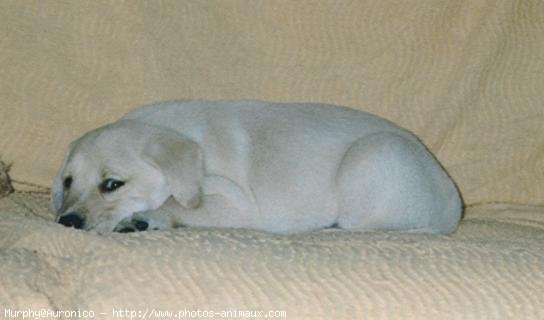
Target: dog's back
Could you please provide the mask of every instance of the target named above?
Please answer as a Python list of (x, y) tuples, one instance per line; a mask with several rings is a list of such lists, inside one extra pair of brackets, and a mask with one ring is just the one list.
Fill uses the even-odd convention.
[[(377, 190), (363, 190), (363, 185), (370, 179), (369, 175), (391, 179), (387, 185), (395, 186), (395, 179), (406, 179), (371, 170), (358, 181), (349, 184), (355, 197), (361, 198), (361, 192), (396, 198), (385, 201), (390, 203), (397, 202), (396, 210), (405, 204), (415, 210), (422, 210), (426, 212), (402, 213), (414, 217), (413, 226), (424, 231), (441, 232), (455, 228), (459, 213), (455, 212), (445, 214), (455, 216), (446, 228), (426, 230), (424, 221), (439, 214), (441, 201), (460, 202), (454, 185), (440, 166), (414, 135), (392, 123), (371, 114), (343, 107), (308, 103), (288, 104), (248, 101), (173, 101), (142, 107), (125, 115), (123, 119), (140, 121), (155, 126), (172, 129), (198, 143), (202, 149), (208, 174), (225, 177), (235, 182), (259, 209), (258, 228), (279, 231), (287, 229), (293, 231), (313, 229), (336, 223), (343, 197), (339, 192), (338, 172), (340, 168), (345, 167), (346, 155), (352, 146), (368, 137), (384, 134), (399, 138), (405, 142), (402, 152), (392, 154), (396, 159), (387, 158), (381, 159), (380, 170), (396, 170), (394, 166), (405, 161), (403, 152), (412, 152), (419, 154), (408, 167), (408, 175), (416, 171), (432, 176), (419, 178), (437, 186), (420, 190), (405, 190), (398, 194), (393, 194), (393, 188), (376, 186)], [(427, 198), (433, 203), (426, 204), (412, 199), (411, 195)], [(409, 229), (409, 223), (391, 224)], [(396, 142), (398, 138), (385, 139), (383, 143), (387, 145), (390, 140)], [(370, 215), (378, 213), (365, 212), (361, 215)], [(459, 211), (460, 205), (455, 206), (455, 211)], [(387, 221), (379, 227), (387, 227)]]

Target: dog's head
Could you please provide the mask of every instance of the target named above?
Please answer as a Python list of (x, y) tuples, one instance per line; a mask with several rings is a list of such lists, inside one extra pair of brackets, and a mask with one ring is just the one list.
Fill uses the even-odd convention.
[(171, 130), (152, 126), (134, 121), (123, 120), (92, 131), (70, 144), (62, 165), (53, 183), (51, 201), (51, 207), (57, 215), (57, 221), (65, 225), (88, 230), (92, 229), (102, 232), (111, 232), (121, 220), (130, 216), (135, 212), (153, 210), (159, 207), (171, 196), (183, 207), (190, 208), (199, 205), (201, 195), (200, 187), (203, 174), (203, 163), (198, 145), (191, 140)]

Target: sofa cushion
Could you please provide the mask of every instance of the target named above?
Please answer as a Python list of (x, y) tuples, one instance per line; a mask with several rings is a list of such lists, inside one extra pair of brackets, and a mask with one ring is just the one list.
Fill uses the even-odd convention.
[(544, 313), (544, 207), (497, 204), (468, 208), (464, 219), (457, 232), (449, 236), (405, 234), (392, 232), (361, 233), (335, 230), (283, 236), (265, 234), (248, 230), (183, 228), (170, 231), (151, 231), (138, 233), (103, 235), (64, 227), (53, 222), (53, 215), (46, 210), (48, 194), (16, 192), (0, 202), (0, 306), (12, 310), (35, 310), (43, 308), (55, 310), (91, 310), (105, 319), (113, 319), (113, 310), (125, 309), (136, 312), (178, 310), (182, 312), (243, 310), (286, 311), (288, 319), (344, 318), (349, 319), (406, 319), (415, 318), (468, 319), (472, 318), (543, 319)]

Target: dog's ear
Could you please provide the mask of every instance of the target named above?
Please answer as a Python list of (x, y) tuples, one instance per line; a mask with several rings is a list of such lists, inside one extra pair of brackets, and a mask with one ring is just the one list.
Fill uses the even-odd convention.
[(161, 171), (165, 178), (174, 199), (181, 205), (186, 208), (195, 208), (199, 206), (201, 199), (201, 186), (204, 174), (203, 161), (200, 149), (197, 143), (173, 131), (165, 129), (161, 129), (152, 135), (145, 148), (144, 155), (151, 163)]

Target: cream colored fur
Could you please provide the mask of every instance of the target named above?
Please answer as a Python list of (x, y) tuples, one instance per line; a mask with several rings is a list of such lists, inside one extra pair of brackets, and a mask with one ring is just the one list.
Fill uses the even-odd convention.
[[(390, 229), (414, 232), (449, 233), (456, 229), (462, 213), (462, 205), (457, 188), (437, 161), (414, 135), (390, 122), (370, 114), (342, 107), (313, 104), (283, 104), (249, 101), (178, 101), (159, 103), (132, 111), (116, 122), (90, 132), (71, 144), (53, 187), (52, 205), (59, 218), (74, 213), (83, 220), (82, 228), (106, 232), (134, 227), (138, 221), (145, 221), (151, 230), (182, 226), (250, 228), (275, 233), (304, 232), (332, 226), (361, 230)], [(124, 182), (123, 186), (111, 192), (102, 192), (99, 186), (108, 178)], [(73, 178), (69, 189), (62, 186), (67, 176)]]

